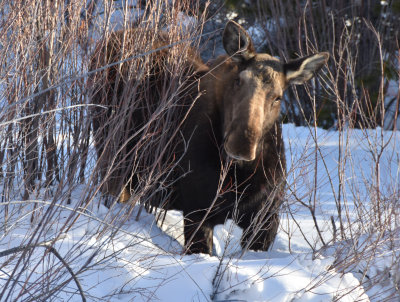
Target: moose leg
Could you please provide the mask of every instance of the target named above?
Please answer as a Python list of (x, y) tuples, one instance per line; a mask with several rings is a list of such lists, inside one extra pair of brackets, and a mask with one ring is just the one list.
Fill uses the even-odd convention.
[(185, 248), (187, 254), (198, 253), (205, 253), (211, 255), (213, 247), (213, 226), (210, 222), (206, 221), (201, 223), (203, 217), (196, 215), (189, 215), (184, 217), (184, 226)]
[(265, 218), (261, 221), (253, 220), (250, 215), (246, 215), (240, 220), (238, 224), (243, 230), (243, 234), (241, 240), (241, 245), (243, 249), (248, 248), (246, 249), (267, 251), (273, 242), (276, 236), (280, 221), (279, 217), (279, 213), (275, 211), (276, 212), (268, 212)]

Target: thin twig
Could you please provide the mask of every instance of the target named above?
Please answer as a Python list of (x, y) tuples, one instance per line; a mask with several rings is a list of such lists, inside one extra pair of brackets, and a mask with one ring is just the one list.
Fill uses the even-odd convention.
[(71, 275), (72, 278), (75, 282), (77, 286), (81, 296), (83, 302), (87, 302), (82, 288), (79, 281), (74, 273), (68, 264), (52, 245), (53, 245), (56, 240), (62, 239), (62, 237), (58, 237), (58, 238), (49, 241), (45, 241), (35, 244), (30, 244), (12, 248), (7, 250), (3, 251), (0, 252), (0, 257), (4, 257), (8, 255), (13, 254), (29, 249), (33, 249), (37, 247), (43, 247), (47, 248), (50, 252), (54, 254), (66, 268)]

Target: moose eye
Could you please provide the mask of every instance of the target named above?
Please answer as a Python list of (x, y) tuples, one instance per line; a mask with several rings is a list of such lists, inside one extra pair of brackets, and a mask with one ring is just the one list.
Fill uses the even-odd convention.
[(274, 104), (278, 104), (281, 100), (281, 97), (276, 97), (274, 101)]

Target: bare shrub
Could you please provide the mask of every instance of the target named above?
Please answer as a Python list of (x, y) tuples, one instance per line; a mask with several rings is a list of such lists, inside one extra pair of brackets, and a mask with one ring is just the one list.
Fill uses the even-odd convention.
[[(395, 96), (390, 96), (390, 82), (398, 81), (397, 68), (397, 55), (400, 23), (399, 22), (399, 9), (395, 1), (293, 1), (257, 1), (259, 21), (265, 31), (267, 39), (266, 47), (283, 58), (287, 59), (323, 50), (330, 52), (334, 59), (330, 61), (330, 71), (335, 79), (336, 87), (335, 91), (325, 91), (327, 85), (317, 81), (312, 89), (319, 99), (315, 104), (304, 88), (298, 87), (292, 93), (287, 101), (285, 108), (288, 121), (293, 122), (297, 125), (306, 125), (306, 121), (310, 123), (314, 119), (313, 106), (316, 106), (316, 117), (319, 126), (326, 128), (335, 127), (339, 128), (341, 122), (349, 122), (352, 126), (361, 128), (381, 126), (385, 125), (387, 129), (392, 129), (397, 122), (398, 109)], [(341, 121), (342, 110), (346, 110), (349, 121)], [(381, 103), (382, 94), (389, 95), (385, 103)], [(295, 94), (299, 94), (299, 101), (296, 102)], [(379, 33), (379, 40), (376, 39), (376, 33)], [(337, 97), (341, 99), (341, 103), (337, 102)]]
[[(332, 2), (329, 7), (319, 6), (303, 7), (299, 33), (304, 34), (298, 45), (303, 51), (317, 49), (328, 46), (332, 55), (328, 72), (321, 77), (319, 82), (296, 94), (296, 112), (300, 113), (309, 131), (308, 141), (304, 141), (301, 147), (290, 144), (286, 147), (291, 155), (292, 164), (288, 174), (288, 215), (294, 222), (285, 227), (290, 243), (290, 235), (294, 229), (300, 231), (316, 257), (320, 255), (335, 257), (335, 261), (331, 268), (342, 273), (353, 272), (372, 299), (391, 301), (399, 296), (398, 285), (398, 256), (400, 252), (399, 238), (398, 203), (399, 194), (398, 183), (398, 152), (396, 148), (399, 138), (397, 131), (384, 131), (387, 121), (396, 129), (397, 113), (391, 112), (386, 120), (387, 89), (389, 84), (399, 83), (399, 71), (393, 78), (389, 66), (398, 66), (398, 59), (394, 56), (398, 51), (397, 36), (388, 37), (383, 28), (364, 18), (349, 17), (343, 18), (334, 15), (324, 18), (325, 22), (330, 19), (331, 25), (325, 24), (330, 30), (322, 31), (309, 14), (314, 14), (313, 10), (321, 10), (320, 14), (334, 10)], [(337, 132), (331, 133), (321, 130), (319, 116), (327, 105), (324, 99), (329, 99), (329, 109)], [(308, 211), (315, 227), (315, 234), (308, 234), (303, 231), (304, 227), (297, 220), (297, 212)], [(359, 79), (369, 74), (375, 81), (368, 84)], [(330, 143), (338, 146), (338, 153), (329, 148)], [(332, 157), (336, 160), (336, 166), (328, 165)], [(351, 20), (351, 25), (346, 25), (347, 20)], [(325, 188), (332, 188), (328, 193)], [(366, 158), (359, 155), (368, 154)]]
[[(12, 229), (24, 223), (24, 217), (29, 216), (31, 225), (21, 240), (21, 247), (10, 255), (6, 253), (0, 262), (0, 270), (9, 274), (5, 286), (0, 289), (1, 301), (18, 300), (53, 299), (61, 292), (70, 290), (68, 285), (74, 279), (79, 288), (80, 276), (108, 258), (98, 260), (97, 254), (101, 247), (89, 252), (85, 247), (85, 242), (79, 242), (69, 250), (68, 256), (60, 258), (54, 246), (62, 234), (74, 229), (93, 206), (103, 185), (118, 179), (125, 183), (132, 177), (138, 178), (129, 189), (135, 196), (125, 210), (107, 215), (96, 235), (107, 242), (118, 233), (116, 229), (129, 217), (136, 202), (143, 203), (157, 195), (160, 202), (169, 200), (165, 189), (170, 185), (167, 181), (175, 161), (172, 142), (179, 137), (179, 112), (183, 105), (181, 101), (191, 71), (181, 67), (187, 58), (189, 46), (198, 43), (201, 33), (202, 15), (197, 1), (177, 1), (171, 6), (168, 1), (151, 1), (132, 7), (127, 3), (117, 11), (112, 1), (3, 1), (0, 5), (1, 16), (0, 31), (0, 90), (1, 96), (0, 121), (0, 164), (2, 226), (0, 232), (3, 239), (12, 236)], [(102, 92), (119, 83), (102, 79), (111, 68), (106, 58), (97, 56), (100, 48), (96, 49), (96, 45), (106, 45), (115, 37), (114, 30), (123, 29), (119, 38), (124, 40), (124, 49), (118, 51), (117, 67), (124, 77), (130, 84), (112, 104), (94, 103), (90, 96), (93, 91)], [(95, 149), (92, 125), (93, 114), (105, 112), (110, 115), (101, 126), (112, 128), (103, 139), (104, 146)], [(139, 108), (143, 115), (135, 133), (126, 130), (134, 123), (128, 119), (130, 113)], [(156, 37), (148, 32), (160, 32), (167, 28), (166, 42), (163, 48), (155, 44)], [(150, 79), (154, 72), (165, 74), (165, 81), (155, 87)], [(92, 253), (87, 263), (77, 263), (82, 250)], [(164, 56), (159, 66), (152, 66), (152, 58)], [(47, 274), (38, 276), (35, 269), (44, 265)], [(143, 101), (156, 96), (148, 94), (155, 94), (160, 103), (154, 104)], [(116, 22), (112, 17), (118, 14), (123, 17)], [(185, 20), (189, 13), (198, 17)], [(28, 263), (34, 270), (27, 274)], [(7, 248), (7, 243), (3, 240), (0, 247)], [(128, 31), (133, 25), (140, 30)], [(69, 214), (65, 217), (61, 210), (66, 210)], [(45, 197), (48, 201), (38, 202)], [(132, 164), (134, 170), (128, 168)]]

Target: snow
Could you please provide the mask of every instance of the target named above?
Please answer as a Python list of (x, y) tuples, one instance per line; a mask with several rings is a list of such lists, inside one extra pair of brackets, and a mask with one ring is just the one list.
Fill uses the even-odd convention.
[[(382, 150), (381, 158), (383, 194), (399, 193), (399, 152), (396, 144), (400, 134), (379, 129), (357, 130), (349, 129), (341, 134), (337, 132), (290, 125), (284, 125), (283, 131), (288, 162), (288, 183), (287, 202), (282, 210), (281, 228), (270, 252), (242, 251), (239, 243), (242, 230), (229, 219), (224, 225), (216, 226), (214, 232), (214, 255), (183, 255), (182, 214), (177, 211), (169, 211), (162, 226), (157, 225), (154, 215), (142, 211), (138, 222), (136, 218), (139, 206), (132, 209), (126, 205), (118, 204), (110, 211), (101, 204), (98, 196), (84, 210), (80, 205), (88, 189), (85, 185), (76, 185), (71, 196), (71, 205), (56, 200), (58, 211), (48, 219), (47, 231), (38, 236), (39, 224), (53, 199), (41, 195), (35, 200), (23, 202), (16, 200), (8, 204), (8, 220), (5, 221), (5, 203), (0, 204), (0, 252), (26, 244), (32, 237), (40, 242), (50, 240), (62, 234), (53, 246), (68, 264), (77, 277), (88, 301), (293, 301), (380, 301), (384, 298), (397, 300), (399, 296), (395, 288), (400, 283), (399, 258), (398, 242), (387, 242), (374, 248), (373, 243), (385, 238), (385, 232), (360, 235), (357, 242), (333, 237), (331, 215), (338, 226), (335, 198), (338, 193), (338, 163), (344, 166), (343, 195), (349, 219), (345, 221), (347, 226), (353, 224), (356, 231), (357, 212), (363, 210), (356, 204), (355, 191), (363, 202), (366, 210), (373, 205), (368, 186), (373, 180), (375, 171), (372, 167), (373, 150)], [(31, 295), (18, 296), (23, 287), (38, 291), (34, 283), (43, 284), (45, 280), (52, 280), (53, 287), (70, 279), (70, 274), (57, 258), (47, 252), (47, 248), (37, 247), (34, 251), (14, 288), (4, 287), (15, 269), (19, 272), (22, 266), (17, 264), (21, 253), (0, 258), (5, 265), (0, 265), (0, 294), (5, 288), (5, 295), (10, 295), (6, 301), (32, 299)], [(323, 248), (310, 213), (306, 206), (295, 201), (294, 195), (315, 197), (316, 201), (316, 219), (324, 239), (329, 244)], [(48, 301), (82, 301), (75, 282), (71, 280)], [(370, 251), (371, 259), (366, 258), (339, 271), (337, 264), (347, 259), (354, 249)], [(346, 158), (347, 165), (339, 160), (339, 141), (350, 156)], [(312, 192), (313, 174), (317, 162), (317, 192)], [(72, 215), (80, 214), (70, 229), (64, 229)], [(379, 274), (388, 277), (375, 284), (372, 277)], [(363, 271), (371, 281), (364, 283)], [(125, 217), (125, 219), (113, 220), (112, 217)], [(313, 198), (301, 200), (313, 202)]]

